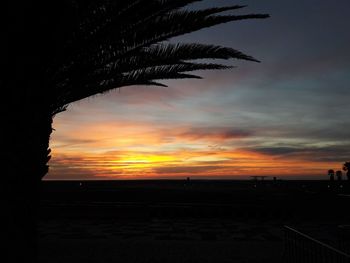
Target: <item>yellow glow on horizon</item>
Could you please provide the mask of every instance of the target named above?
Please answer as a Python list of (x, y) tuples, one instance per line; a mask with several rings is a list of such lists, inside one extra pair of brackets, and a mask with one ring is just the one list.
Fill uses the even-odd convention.
[(299, 156), (285, 157), (260, 153), (256, 151), (250, 151), (239, 146), (236, 142), (243, 139), (228, 139), (224, 136), (218, 136), (212, 133), (203, 137), (184, 132), (184, 127), (167, 131), (154, 129), (151, 124), (139, 123), (123, 125), (125, 124), (112, 123), (114, 124), (89, 124), (87, 129), (68, 130), (64, 136), (54, 138), (57, 134), (53, 134), (54, 139), (52, 144), (53, 154), (49, 176), (59, 178), (63, 175), (67, 177), (87, 174), (94, 178), (116, 178), (132, 179), (155, 178), (181, 178), (189, 176), (198, 176), (216, 178), (257, 175), (277, 176), (298, 174), (321, 175), (330, 168), (335, 168), (337, 164), (333, 162), (322, 163), (306, 160)]
[(136, 155), (131, 155), (127, 156), (115, 161), (117, 163), (158, 163), (175, 161), (177, 159), (171, 156), (152, 155), (148, 156), (144, 155), (140, 155), (134, 154)]

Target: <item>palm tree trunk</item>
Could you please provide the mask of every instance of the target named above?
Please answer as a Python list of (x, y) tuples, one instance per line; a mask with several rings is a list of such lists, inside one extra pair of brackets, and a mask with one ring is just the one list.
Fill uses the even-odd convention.
[(1, 156), (3, 176), (2, 177), (2, 199), (5, 203), (2, 207), (3, 216), (6, 220), (3, 231), (7, 246), (5, 246), (7, 254), (4, 262), (36, 262), (37, 252), (37, 228), (38, 212), (40, 193), (40, 183), (43, 176), (47, 173), (48, 169), (47, 163), (49, 159), (49, 138), (52, 130), (51, 126), (52, 122), (51, 116), (47, 115), (45, 110), (40, 111), (36, 110), (34, 111), (29, 109), (27, 112), (16, 113), (12, 112), (8, 112), (6, 119), (2, 138), (3, 142)]
[(49, 140), (52, 129), (52, 118), (50, 105), (52, 96), (50, 95), (45, 76), (45, 66), (47, 62), (51, 42), (49, 21), (52, 16), (41, 7), (46, 1), (5, 0), (3, 21), (2, 25), (4, 36), (3, 40), (5, 48), (1, 49), (1, 58), (0, 63), (3, 69), (1, 73), (0, 84), (2, 99), (0, 105), (0, 114), (1, 126), (0, 130), (1, 194), (1, 217), (5, 222), (1, 224), (0, 235), (6, 248), (0, 257), (0, 262), (35, 262), (37, 251), (37, 216), (39, 200), (41, 179), (47, 172), (48, 168), (47, 163), (49, 159)]

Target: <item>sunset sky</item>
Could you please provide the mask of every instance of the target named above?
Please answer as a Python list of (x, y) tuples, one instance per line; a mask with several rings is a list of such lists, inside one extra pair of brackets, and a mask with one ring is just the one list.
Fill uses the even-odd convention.
[(350, 0), (344, 0), (298, 0), (205, 1), (192, 7), (207, 7), (213, 5), (247, 4), (248, 7), (239, 12), (252, 13), (270, 13), (271, 19), (235, 22), (202, 30), (170, 41), (195, 42), (216, 44), (233, 47), (257, 58), (263, 62), (230, 61), (229, 63), (238, 67), (231, 70), (198, 72), (205, 79), (195, 80), (165, 81), (169, 88), (135, 86), (127, 87), (72, 104), (69, 108), (54, 119), (54, 132), (51, 139), (52, 155), (48, 179), (113, 179), (194, 178), (221, 179), (248, 178), (252, 175), (263, 175), (290, 178), (325, 178), (328, 169), (340, 169), (343, 162), (350, 159), (350, 49)]

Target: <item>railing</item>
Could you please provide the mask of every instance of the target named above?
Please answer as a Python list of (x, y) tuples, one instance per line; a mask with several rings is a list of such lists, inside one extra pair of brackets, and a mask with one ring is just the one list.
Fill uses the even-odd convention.
[(339, 225), (338, 228), (338, 245), (340, 250), (350, 255), (350, 225)]
[(283, 262), (288, 263), (350, 263), (350, 255), (343, 252), (324, 243), (317, 240), (294, 229), (288, 226), (284, 226), (285, 234), (285, 248), (283, 258)]

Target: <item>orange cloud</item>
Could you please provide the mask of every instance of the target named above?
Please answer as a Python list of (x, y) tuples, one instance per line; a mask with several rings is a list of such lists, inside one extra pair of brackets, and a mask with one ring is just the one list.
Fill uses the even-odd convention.
[(328, 166), (310, 162), (303, 162), (299, 160), (279, 160), (272, 156), (243, 151), (229, 151), (225, 150), (217, 152), (209, 150), (184, 150), (179, 149), (169, 152), (163, 152), (151, 151), (147, 152), (131, 151), (116, 151), (100, 153), (78, 153), (68, 155), (61, 152), (55, 152), (51, 167), (49, 178), (67, 178), (67, 174), (83, 177), (95, 178), (126, 179), (167, 178), (181, 178), (189, 176), (204, 178), (210, 177), (214, 178), (218, 177), (223, 178), (242, 177), (252, 175), (263, 175), (274, 176), (303, 174), (310, 175), (327, 170)]
[[(252, 142), (256, 135), (248, 130), (229, 127), (193, 127), (185, 125), (162, 126), (152, 122), (128, 120), (121, 120), (113, 122), (82, 122), (77, 125), (68, 124), (63, 120), (59, 119), (54, 123), (59, 132), (53, 134), (52, 141), (53, 157), (50, 162), (51, 169), (47, 178), (64, 179), (134, 179), (157, 178), (183, 178), (188, 176), (202, 178), (240, 178), (252, 175), (282, 176), (309, 175), (321, 175), (330, 168), (336, 167), (336, 162), (329, 162), (321, 163), (316, 160), (305, 159), (305, 152), (288, 148), (258, 147), (244, 147), (244, 143)], [(290, 154), (286, 157), (282, 154)]]

